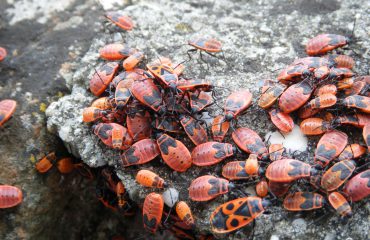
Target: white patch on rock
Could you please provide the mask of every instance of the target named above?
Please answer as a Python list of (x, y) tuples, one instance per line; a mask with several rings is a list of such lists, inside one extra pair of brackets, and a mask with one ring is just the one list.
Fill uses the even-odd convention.
[(122, 6), (124, 5), (126, 1), (120, 0), (99, 0), (99, 2), (104, 9), (104, 10), (108, 10), (113, 9), (113, 8), (118, 6)]
[(164, 193), (163, 191), (162, 197), (163, 195), (163, 199), (166, 205), (170, 207), (173, 207), (178, 200), (179, 194), (179, 192), (174, 188), (168, 188)]
[(278, 132), (279, 131), (271, 132), (267, 133), (265, 139), (269, 139), (270, 144), (283, 144), (287, 151), (291, 152), (296, 151), (305, 151), (307, 148), (308, 141), (306, 136), (301, 132), (300, 127), (296, 125), (293, 129), (292, 132), (286, 134)]
[(73, 16), (68, 20), (64, 22), (59, 23), (54, 27), (54, 31), (56, 31), (63, 30), (69, 28), (75, 28), (83, 22), (83, 18), (79, 16)]
[(270, 240), (279, 240), (279, 237), (276, 235), (271, 235)]

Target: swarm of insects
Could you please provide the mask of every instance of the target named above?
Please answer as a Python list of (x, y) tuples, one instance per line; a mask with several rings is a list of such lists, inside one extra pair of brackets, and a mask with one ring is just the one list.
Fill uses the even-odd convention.
[[(294, 128), (294, 114), (303, 119), (300, 130), (308, 135), (323, 135), (319, 141), (312, 161), (303, 161), (287, 156), (281, 143), (268, 145), (252, 128), (237, 126), (237, 120), (252, 105), (253, 95), (248, 89), (240, 89), (229, 94), (221, 108), (222, 112), (207, 123), (201, 117), (215, 101), (215, 85), (207, 80), (185, 76), (187, 61), (176, 63), (166, 57), (150, 60), (143, 51), (121, 43), (109, 43), (99, 50), (100, 58), (107, 61), (95, 70), (90, 80), (90, 92), (98, 98), (83, 110), (82, 120), (90, 125), (93, 133), (107, 147), (116, 150), (120, 157), (119, 167), (136, 172), (136, 182), (142, 187), (154, 190), (143, 200), (142, 211), (144, 228), (152, 233), (165, 229), (170, 230), (181, 239), (197, 239), (193, 229), (197, 221), (192, 212), (192, 202), (207, 202), (225, 195), (230, 196), (239, 190), (236, 181), (251, 182), (258, 180), (256, 186), (256, 196), (242, 196), (225, 203), (213, 210), (209, 222), (213, 233), (230, 233), (251, 223), (271, 205), (280, 203), (288, 211), (306, 211), (323, 208), (327, 202), (342, 216), (350, 216), (352, 212), (349, 202), (362, 200), (370, 194), (370, 178), (362, 157), (369, 150), (370, 136), (370, 109), (369, 76), (356, 76), (352, 70), (355, 60), (346, 55), (334, 54), (324, 55), (329, 51), (347, 45), (349, 41), (345, 37), (333, 34), (322, 34), (309, 41), (306, 50), (310, 57), (299, 58), (279, 73), (276, 81), (266, 81), (258, 101), (260, 107), (267, 110), (272, 122), (281, 132), (288, 133)], [(222, 163), (222, 172), (196, 176), (188, 187), (189, 199), (177, 203), (173, 212), (166, 207), (161, 191), (172, 185), (170, 181), (147, 167), (156, 159), (162, 159), (163, 166), (179, 173), (187, 172), (189, 168), (204, 168)], [(98, 173), (101, 177), (97, 191), (98, 196), (104, 205), (116, 211), (125, 209), (124, 213), (130, 215), (135, 208), (126, 195), (125, 187), (119, 180), (113, 169), (105, 168)], [(192, 48), (188, 52), (198, 52), (216, 57), (222, 50), (222, 44), (218, 40), (206, 37), (198, 37), (187, 42)], [(133, 21), (127, 16), (118, 12), (108, 12), (105, 17), (125, 31), (135, 31)], [(346, 132), (336, 129), (344, 125), (350, 125), (363, 129), (364, 143), (350, 143)], [(292, 185), (306, 183), (302, 191), (291, 192)], [(225, 160), (236, 155), (243, 155), (245, 160), (229, 161)], [(184, 134), (188, 139), (179, 138), (179, 134)], [(233, 142), (224, 142), (225, 137), (233, 140)]]

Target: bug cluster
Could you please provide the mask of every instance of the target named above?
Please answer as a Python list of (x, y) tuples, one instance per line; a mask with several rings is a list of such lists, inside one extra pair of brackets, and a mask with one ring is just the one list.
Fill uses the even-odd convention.
[[(83, 110), (83, 121), (91, 124), (92, 132), (108, 147), (120, 151), (120, 167), (135, 170), (137, 165), (136, 182), (144, 187), (161, 190), (171, 184), (156, 173), (141, 167), (159, 157), (170, 169), (183, 173), (193, 166), (204, 168), (217, 164), (241, 151), (250, 155), (244, 161), (230, 161), (223, 165), (221, 177), (206, 175), (195, 178), (188, 188), (190, 201), (207, 202), (229, 192), (239, 191), (233, 181), (259, 180), (256, 189), (257, 196), (249, 196), (232, 200), (223, 204), (214, 210), (209, 220), (213, 233), (230, 233), (250, 223), (265, 211), (272, 201), (284, 197), (283, 206), (287, 211), (302, 211), (320, 208), (324, 206), (324, 197), (318, 190), (328, 194), (329, 203), (343, 216), (350, 216), (351, 209), (347, 200), (358, 201), (368, 196), (370, 191), (369, 170), (363, 171), (348, 180), (356, 170), (355, 164), (352, 160), (366, 153), (368, 149), (358, 144), (348, 145), (348, 136), (343, 132), (334, 129), (335, 125), (347, 124), (364, 127), (365, 141), (369, 145), (368, 114), (370, 104), (367, 95), (368, 77), (349, 80), (355, 74), (350, 70), (355, 62), (350, 57), (342, 55), (300, 58), (278, 75), (279, 82), (266, 81), (257, 105), (269, 110), (272, 122), (283, 132), (290, 132), (295, 124), (289, 113), (297, 110), (300, 117), (305, 113), (306, 118), (333, 106), (357, 109), (363, 113), (355, 112), (345, 117), (354, 120), (350, 123), (344, 121), (344, 117), (334, 116), (327, 120), (328, 127), (320, 133), (325, 133), (319, 142), (315, 155), (315, 165), (287, 157), (281, 144), (267, 145), (255, 131), (246, 127), (237, 127), (236, 119), (251, 106), (253, 97), (248, 89), (240, 89), (228, 95), (222, 108), (223, 114), (214, 117), (210, 126), (202, 120), (201, 114), (215, 101), (214, 85), (207, 80), (185, 77), (186, 62), (174, 64), (169, 58), (161, 57), (150, 62), (144, 53), (121, 43), (112, 43), (101, 48), (99, 52), (101, 58), (107, 61), (95, 70), (90, 82), (90, 91), (98, 98), (88, 107)], [(180, 200), (175, 206), (177, 216), (165, 211), (163, 195), (153, 192), (146, 196), (142, 209), (144, 228), (153, 233), (166, 225), (162, 218), (173, 218), (175, 223), (168, 228), (181, 238), (195, 239), (191, 230), (195, 223), (189, 203)], [(122, 184), (111, 169), (109, 173), (103, 171), (99, 174), (105, 179), (97, 192), (103, 203), (110, 208), (125, 207), (129, 214), (132, 209)], [(313, 38), (307, 45), (308, 55), (319, 55), (346, 44), (341, 36), (328, 34)], [(213, 55), (222, 51), (220, 42), (210, 38), (201, 37), (187, 43), (195, 49), (188, 50)], [(134, 29), (132, 19), (117, 12), (107, 14), (108, 19), (124, 30)], [(306, 191), (289, 192), (290, 187), (300, 180), (312, 183), (313, 187), (305, 187)], [(346, 86), (347, 91), (356, 91), (356, 95), (343, 98), (337, 90), (339, 85)], [(177, 138), (181, 133), (186, 135), (194, 147)], [(229, 129), (234, 145), (224, 141)], [(357, 91), (358, 82), (364, 82), (365, 87), (361, 91)], [(343, 195), (337, 190), (344, 184)], [(311, 126), (312, 131), (318, 132), (317, 128)], [(328, 168), (336, 158), (337, 163)], [(277, 107), (272, 106), (278, 101)]]

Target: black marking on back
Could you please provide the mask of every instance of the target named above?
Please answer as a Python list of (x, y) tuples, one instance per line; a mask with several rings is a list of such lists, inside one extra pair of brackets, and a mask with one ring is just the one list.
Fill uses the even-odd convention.
[(335, 149), (328, 150), (325, 148), (325, 144), (321, 144), (317, 149), (316, 155), (318, 155), (315, 157), (319, 157), (324, 158), (329, 161), (333, 159), (336, 153)]
[(222, 158), (226, 157), (226, 154), (224, 150), (224, 144), (220, 143), (216, 143), (212, 145), (213, 148), (217, 150), (217, 151), (214, 156), (214, 157), (218, 159), (222, 159)]
[(249, 208), (248, 201), (244, 201), (244, 203), (240, 205), (236, 211), (235, 210), (234, 215), (236, 215), (246, 217), (250, 217), (252, 216), (251, 212)]
[(230, 216), (223, 213), (222, 208), (220, 208), (220, 209), (214, 216), (211, 223), (213, 227), (219, 230), (227, 230), (226, 222)]
[(352, 166), (348, 166), (344, 163), (349, 162), (347, 163), (351, 164), (349, 161), (342, 161), (332, 167), (332, 172), (334, 172), (334, 173), (339, 171), (340, 173), (340, 180), (344, 180), (345, 179), (351, 175), (354, 169), (354, 165), (352, 169), (350, 169), (348, 168)]
[[(177, 146), (176, 140), (171, 137), (164, 135), (163, 135), (158, 139), (160, 143), (161, 142), (159, 145), (160, 149), (163, 154), (168, 155), (169, 153), (169, 147), (171, 147), (176, 148)], [(163, 142), (162, 140), (165, 138), (165, 139)]]
[(362, 173), (361, 173), (360, 177), (363, 178), (367, 178), (368, 182), (367, 183), (367, 187), (370, 188), (370, 170), (368, 170), (366, 171)]
[(250, 200), (249, 202), (251, 206), (251, 212), (254, 213), (259, 213), (263, 210), (260, 207), (259, 202), (260, 204), (260, 201), (256, 199), (254, 200)]
[(209, 195), (211, 196), (219, 194), (221, 185), (221, 181), (220, 180), (216, 178), (213, 178), (207, 181), (209, 182), (207, 183), (211, 184), (212, 187), (211, 188), (208, 192)]
[(112, 126), (108, 124), (104, 124), (99, 130), (98, 132), (98, 136), (103, 139), (107, 139), (111, 136), (108, 133), (108, 131), (112, 130), (113, 128)]
[(314, 194), (312, 193), (311, 193), (306, 192), (302, 193), (302, 196), (305, 200), (305, 202), (304, 202), (300, 205), (301, 209), (305, 209), (307, 210), (313, 208), (314, 204)]
[(148, 214), (144, 214), (143, 218), (143, 222), (145, 226), (149, 229), (153, 231), (155, 231), (157, 224), (157, 220), (154, 218), (153, 217), (150, 221), (149, 219), (147, 215)]
[(139, 159), (138, 157), (134, 155), (136, 148), (137, 147), (133, 146), (129, 148), (124, 154), (129, 164), (133, 164), (137, 163)]

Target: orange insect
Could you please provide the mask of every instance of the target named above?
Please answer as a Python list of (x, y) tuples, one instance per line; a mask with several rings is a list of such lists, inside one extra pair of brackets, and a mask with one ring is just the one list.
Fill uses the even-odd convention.
[(342, 104), (349, 108), (356, 108), (366, 113), (370, 113), (370, 97), (368, 97), (358, 95), (354, 95), (344, 98)]
[(336, 85), (332, 84), (326, 84), (328, 85), (324, 85), (318, 88), (314, 91), (314, 95), (316, 96), (320, 96), (325, 94), (329, 94), (336, 95), (337, 93), (337, 89)]
[(330, 192), (337, 189), (351, 176), (354, 171), (356, 167), (353, 161), (345, 160), (344, 160), (335, 164), (324, 173), (321, 179), (321, 187), (325, 190), (329, 192)]
[(121, 13), (117, 11), (110, 11), (105, 14), (105, 17), (122, 29), (128, 31), (132, 30), (134, 26), (132, 19), (128, 16), (126, 16)]
[(96, 96), (100, 96), (106, 89), (111, 81), (118, 70), (119, 65), (117, 63), (113, 62), (108, 62), (102, 66), (97, 70), (95, 72), (92, 77), (90, 81), (90, 89), (92, 93)]
[(267, 109), (273, 105), (280, 96), (285, 90), (287, 87), (286, 85), (275, 83), (273, 86), (269, 87), (264, 91), (262, 90), (261, 96), (260, 97), (258, 101), (258, 104), (261, 108), (266, 109)]
[(135, 143), (121, 155), (121, 159), (124, 167), (130, 166), (133, 165), (137, 165), (146, 163), (152, 160), (157, 157), (160, 153), (158, 146), (155, 140), (151, 139), (144, 139)]
[(346, 124), (354, 126), (359, 128), (363, 128), (366, 124), (370, 124), (370, 116), (369, 114), (365, 114), (357, 113), (358, 114), (339, 116), (335, 121), (335, 123), (342, 124)]
[(56, 159), (56, 157), (55, 152), (51, 152), (37, 162), (35, 166), (38, 172), (41, 173), (45, 173), (51, 169), (53, 165), (53, 163)]
[(281, 132), (286, 133), (291, 132), (294, 126), (294, 122), (292, 118), (291, 118), (289, 114), (282, 112), (278, 109), (272, 109), (268, 111), (270, 118), (272, 122)]
[(0, 62), (4, 60), (6, 57), (7, 56), (7, 52), (5, 48), (0, 47)]
[(200, 91), (199, 94), (188, 92), (189, 97), (190, 101), (191, 112), (194, 113), (198, 112), (204, 109), (204, 108), (212, 103), (212, 96), (211, 96), (207, 93), (203, 91)]
[(343, 132), (335, 130), (330, 130), (325, 133), (320, 139), (317, 145), (317, 147), (315, 153), (315, 163), (318, 164), (323, 167), (327, 166), (329, 163), (331, 161), (339, 155), (344, 149), (348, 142), (348, 135)]
[(214, 233), (228, 233), (236, 230), (249, 224), (256, 218), (262, 214), (265, 210), (271, 203), (267, 200), (256, 197), (246, 197), (244, 198), (239, 198), (225, 203), (217, 207), (211, 215), (210, 220), (211, 228)]
[(83, 110), (83, 122), (92, 122), (106, 116), (108, 112), (95, 107), (88, 107)]
[(355, 81), (351, 88), (345, 90), (345, 94), (348, 95), (366, 95), (366, 94), (369, 90), (369, 86), (370, 86), (366, 81)]
[(135, 98), (143, 104), (149, 107), (156, 112), (160, 113), (161, 114), (165, 112), (165, 108), (162, 104), (162, 98), (161, 93), (158, 87), (157, 87), (152, 79), (147, 79), (145, 80), (139, 81), (135, 81), (131, 89), (131, 91)]
[(301, 122), (300, 127), (301, 130), (303, 134), (308, 135), (319, 135), (324, 133), (332, 129), (332, 127), (331, 123), (323, 120), (324, 119), (318, 118), (308, 118)]
[(314, 71), (314, 78), (318, 80), (322, 80), (327, 77), (330, 73), (330, 70), (328, 66), (321, 66), (317, 68)]
[(234, 154), (235, 150), (232, 145), (228, 143), (210, 142), (206, 142), (195, 147), (192, 152), (191, 155), (192, 161), (193, 159), (193, 164), (197, 166), (208, 166), (216, 164), (228, 157), (232, 156)]
[(65, 174), (71, 173), (75, 168), (75, 164), (73, 163), (72, 158), (68, 157), (64, 158), (61, 159), (57, 161), (57, 167), (60, 173)]
[(138, 51), (131, 55), (123, 61), (122, 65), (125, 70), (128, 71), (129, 71), (135, 68), (139, 62), (140, 63), (143, 60), (145, 56), (143, 52)]
[(343, 151), (338, 157), (338, 161), (347, 160), (355, 159), (360, 157), (366, 153), (366, 148), (360, 145), (355, 143), (356, 144), (351, 144), (346, 146), (346, 147)]
[(227, 180), (225, 179), (215, 177), (211, 175), (206, 175), (197, 178), (193, 180), (189, 188), (188, 187), (189, 192), (189, 196), (191, 200), (196, 201), (208, 201), (215, 198), (220, 195), (227, 193), (234, 185)]
[(147, 170), (141, 170), (137, 173), (136, 177), (136, 181), (140, 184), (146, 187), (163, 188), (168, 186), (166, 182), (156, 174), (154, 172)]
[(370, 123), (369, 123), (365, 125), (363, 129), (363, 138), (367, 146), (369, 152), (370, 150)]
[(155, 233), (161, 221), (162, 215), (163, 213), (164, 203), (163, 199), (161, 195), (156, 193), (151, 193), (146, 196), (143, 207), (143, 220), (144, 228), (153, 233)]
[(270, 181), (279, 182), (291, 182), (298, 179), (303, 178), (307, 178), (316, 173), (314, 168), (313, 168), (308, 164), (298, 160), (290, 159), (284, 159), (280, 160), (274, 161), (267, 167), (265, 175)]
[(341, 35), (333, 34), (321, 34), (309, 40), (306, 46), (306, 53), (311, 56), (319, 55), (323, 55), (327, 53), (327, 52), (340, 47), (347, 45), (349, 41), (348, 38), (345, 37)]
[(118, 181), (116, 185), (116, 187), (115, 191), (117, 195), (118, 202), (118, 206), (121, 208), (123, 208), (127, 203), (127, 202), (124, 197), (126, 193), (125, 187), (124, 186), (122, 182), (120, 181)]
[(199, 49), (200, 50), (207, 52), (214, 53), (221, 52), (222, 50), (222, 45), (218, 40), (211, 38), (204, 37), (200, 37), (200, 38), (193, 39), (189, 41), (188, 40), (188, 44), (196, 48), (195, 50)]
[(176, 133), (180, 133), (182, 131), (181, 126), (181, 125), (177, 119), (172, 117), (167, 117), (167, 116), (163, 118), (156, 118), (155, 121), (155, 128), (158, 129), (168, 132)]
[(324, 199), (323, 196), (317, 193), (305, 192), (296, 192), (292, 194), (288, 194), (285, 198), (283, 202), (283, 206), (286, 210), (291, 211), (306, 211), (315, 209), (322, 208), (324, 203)]
[(159, 149), (161, 153), (162, 158), (169, 167), (176, 171), (180, 172), (184, 172), (191, 166), (192, 162), (192, 158), (190, 153), (186, 146), (181, 142), (177, 140), (166, 134), (161, 134), (157, 139), (157, 143), (159, 147)]
[(346, 68), (338, 68), (332, 67), (330, 70), (328, 77), (329, 79), (333, 79), (348, 78), (354, 76), (354, 74), (350, 69)]
[(213, 85), (208, 81), (204, 79), (180, 79), (177, 84), (177, 89), (181, 90), (182, 91), (193, 91), (197, 90), (208, 91), (212, 89), (213, 87)]
[(187, 134), (190, 139), (195, 145), (199, 145), (208, 141), (208, 138), (207, 133), (204, 127), (193, 118), (189, 116), (185, 115), (180, 115), (179, 118), (180, 122), (184, 129), (186, 134)]
[(281, 197), (287, 193), (292, 183), (293, 182), (276, 182), (269, 180), (268, 184), (269, 190), (273, 195), (277, 197)]
[(13, 186), (7, 185), (0, 185), (0, 209), (9, 208), (19, 205), (22, 201), (23, 200), (23, 196), (22, 191), (18, 188)]
[(137, 52), (137, 50), (133, 48), (131, 48), (126, 45), (121, 44), (117, 43), (112, 43), (114, 44), (110, 44), (106, 45), (99, 50), (100, 57), (106, 60), (114, 61), (115, 60), (120, 60), (124, 59)]
[(298, 83), (292, 85), (284, 91), (279, 100), (279, 107), (283, 112), (288, 113), (289, 113), (298, 109), (306, 103), (310, 97), (313, 90), (313, 89), (309, 83), (310, 82), (305, 80)]
[(127, 104), (132, 96), (131, 91), (127, 88), (122, 85), (126, 85), (126, 81), (121, 81), (117, 86), (115, 92), (114, 98), (117, 110), (123, 110), (124, 108)]
[(269, 147), (268, 152), (269, 150), (269, 157), (271, 161), (275, 161), (280, 160), (283, 158), (283, 154), (285, 150), (283, 144), (271, 144)]
[(267, 181), (263, 179), (263, 180), (260, 181), (256, 186), (256, 194), (260, 197), (262, 198), (267, 196), (268, 194), (268, 185)]
[(150, 137), (152, 132), (151, 121), (151, 116), (149, 112), (147, 111), (138, 111), (137, 113), (133, 114), (128, 114), (126, 118), (126, 123), (129, 135), (134, 139), (134, 142)]
[(246, 110), (248, 109), (252, 102), (252, 95), (249, 90), (245, 89), (241, 89), (233, 93), (227, 97), (225, 104), (224, 110), (225, 114), (225, 120), (230, 121), (234, 118), (241, 114)]
[(338, 192), (333, 192), (329, 194), (328, 199), (331, 205), (340, 215), (344, 217), (348, 217), (352, 216), (352, 211), (351, 207), (346, 199), (343, 195)]
[(195, 222), (190, 208), (186, 202), (182, 201), (181, 201), (177, 203), (176, 208), (176, 212), (179, 218), (189, 226), (195, 227)]
[(249, 179), (255, 176), (257, 176), (257, 174), (251, 175), (246, 171), (246, 161), (231, 161), (224, 165), (222, 169), (222, 176), (230, 180), (236, 180)]
[(354, 67), (355, 63), (354, 59), (351, 57), (346, 55), (336, 54), (331, 54), (324, 57), (328, 58), (330, 62), (331, 61), (335, 63), (335, 67), (342, 68), (346, 68), (351, 69)]
[(227, 133), (230, 126), (230, 122), (226, 121), (225, 120), (224, 116), (220, 115), (218, 115), (218, 116), (214, 118), (212, 123), (211, 130), (213, 138), (214, 141), (221, 142), (223, 141)]
[(248, 153), (250, 153), (257, 154), (259, 158), (267, 158), (268, 156), (268, 151), (264, 143), (259, 135), (254, 131), (248, 128), (244, 127), (245, 128), (239, 128), (235, 130), (232, 134), (232, 138), (239, 148)]
[(354, 83), (354, 78), (350, 77), (348, 78), (344, 78), (337, 81), (337, 86), (338, 90), (340, 90), (347, 89), (352, 87)]
[(108, 97), (103, 97), (96, 99), (91, 105), (91, 107), (93, 107), (103, 110), (109, 110), (113, 107), (112, 106), (110, 102)]
[(343, 191), (348, 197), (348, 199), (354, 202), (360, 201), (361, 200), (369, 196), (370, 194), (370, 169), (367, 170), (359, 173), (349, 180), (345, 185), (343, 189)]
[(259, 165), (257, 157), (258, 156), (254, 154), (250, 154), (247, 160), (246, 159), (245, 167), (245, 171), (250, 175), (258, 175), (259, 171)]
[(103, 143), (109, 147), (114, 148), (113, 144), (115, 144), (116, 149), (119, 145), (121, 147), (118, 149), (124, 150), (128, 149), (132, 144), (133, 143), (133, 139), (131, 137), (128, 133), (126, 128), (119, 124), (115, 123), (100, 123), (92, 127), (93, 131), (100, 139)]
[(302, 64), (296, 63), (298, 64), (293, 63), (293, 65), (291, 65), (282, 70), (279, 74), (277, 78), (282, 84), (288, 84), (291, 82), (295, 82), (299, 81), (302, 77), (303, 76), (308, 75), (310, 71), (309, 70), (307, 65), (306, 64)]
[(16, 101), (8, 99), (0, 101), (0, 127), (6, 122), (10, 119), (15, 111), (17, 105)]

